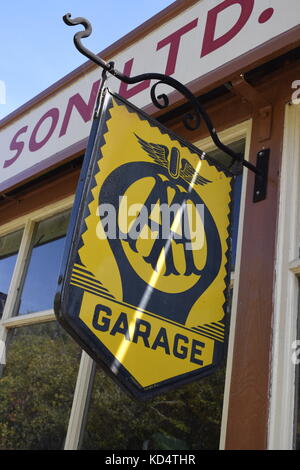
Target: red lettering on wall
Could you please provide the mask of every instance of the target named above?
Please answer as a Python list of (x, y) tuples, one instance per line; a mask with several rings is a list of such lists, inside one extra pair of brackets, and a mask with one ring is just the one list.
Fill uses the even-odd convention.
[[(29, 143), (29, 151), (34, 152), (38, 150), (45, 145), (52, 135), (56, 127), (59, 117), (59, 109), (57, 108), (52, 108), (46, 113), (41, 118), (36, 125), (31, 135)], [(51, 121), (51, 125), (46, 135), (42, 140), (38, 142), (37, 139), (37, 134), (43, 122), (50, 117)]]
[(181, 28), (167, 37), (160, 41), (157, 45), (157, 51), (169, 44), (170, 46), (165, 74), (172, 75), (175, 71), (176, 64), (180, 45), (181, 40), (182, 36), (196, 27), (198, 23), (198, 18), (197, 18)]
[[(201, 57), (205, 56), (209, 54), (227, 43), (237, 35), (245, 25), (249, 19), (252, 13), (254, 6), (254, 0), (225, 0), (214, 8), (208, 12), (208, 14), (201, 55)], [(219, 38), (215, 38), (216, 27), (218, 15), (225, 10), (231, 6), (237, 4), (241, 5), (241, 13), (239, 18), (236, 24), (228, 31)]]
[[(126, 99), (128, 99), (146, 89), (150, 86), (151, 80), (146, 80), (142, 82), (141, 82), (129, 89), (128, 88), (128, 84), (121, 82), (119, 92), (120, 95)], [(132, 69), (134, 59), (133, 58), (126, 62), (125, 64), (123, 72), (125, 75), (130, 76)]]
[(16, 133), (11, 142), (10, 146), (10, 150), (15, 151), (13, 150), (17, 150), (17, 153), (11, 159), (4, 161), (4, 163), (3, 168), (7, 168), (11, 165), (18, 159), (22, 152), (24, 147), (24, 142), (22, 141), (17, 141), (18, 137), (22, 134), (27, 132), (28, 126), (24, 126)]
[(61, 137), (66, 134), (72, 112), (74, 107), (75, 107), (82, 118), (86, 123), (91, 119), (95, 104), (100, 84), (100, 79), (93, 84), (88, 103), (84, 101), (79, 93), (72, 96), (69, 100), (60, 132), (59, 137)]

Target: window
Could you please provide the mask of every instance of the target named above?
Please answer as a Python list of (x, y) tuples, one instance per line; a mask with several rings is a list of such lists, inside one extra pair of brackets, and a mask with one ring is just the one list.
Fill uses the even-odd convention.
[(269, 448), (277, 450), (288, 450), (299, 447), (299, 366), (294, 359), (297, 354), (297, 343), (300, 339), (297, 324), (299, 316), (300, 236), (300, 184), (300, 107), (295, 105), (286, 105), (285, 130), (282, 160), (279, 212), (276, 260), (276, 283), (274, 287), (274, 309), (273, 332), (272, 365), (272, 375), (270, 395), (271, 399), (269, 434)]
[(211, 376), (169, 392), (145, 402), (139, 402), (131, 398), (124, 392), (99, 368), (96, 374), (82, 449), (87, 450), (138, 450), (142, 449), (159, 450), (191, 450), (218, 449), (219, 443), (225, 370), (224, 366)]
[(1, 315), (3, 306), (6, 300), (5, 317), (0, 318), (0, 407), (0, 450), (9, 449), (63, 449), (69, 420), (78, 370), (81, 349), (56, 322), (53, 307), (53, 303), (70, 212), (71, 200), (66, 200), (11, 223), (13, 228), (10, 233), (2, 235), (0, 226), (0, 269)]
[(7, 364), (0, 382), (0, 450), (56, 450), (63, 449), (68, 421), (75, 385), (80, 354), (80, 348), (62, 329), (56, 321), (44, 324), (40, 324), (18, 328), (11, 330), (9, 336), (9, 345), (7, 357)]

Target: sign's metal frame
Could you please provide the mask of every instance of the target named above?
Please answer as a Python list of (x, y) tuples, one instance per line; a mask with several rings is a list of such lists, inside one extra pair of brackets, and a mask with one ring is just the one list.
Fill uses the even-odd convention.
[[(160, 123), (118, 95), (109, 91), (104, 85), (106, 80), (103, 80), (103, 86), (100, 92), (93, 123), (73, 205), (61, 268), (58, 283), (58, 289), (55, 297), (54, 308), (57, 319), (82, 348), (98, 363), (100, 363), (104, 370), (126, 391), (138, 399), (143, 400), (151, 398), (159, 393), (171, 390), (174, 386), (183, 385), (201, 377), (209, 375), (222, 365), (228, 342), (228, 317), (227, 312), (229, 301), (229, 289), (231, 269), (231, 254), (230, 245), (232, 222), (232, 197), (229, 207), (230, 211), (226, 255), (226, 263), (225, 267), (226, 275), (225, 283), (227, 287), (224, 292), (224, 302), (223, 307), (225, 332), (224, 341), (215, 345), (212, 364), (203, 368), (199, 368), (192, 372), (175, 376), (143, 389), (119, 361), (117, 367), (112, 370), (111, 366), (115, 359), (111, 353), (95, 336), (85, 323), (79, 318), (82, 296), (70, 295), (70, 281), (81, 238), (80, 227), (86, 210), (91, 181), (95, 173), (95, 167), (99, 159), (99, 151), (100, 139), (103, 138), (102, 131), (106, 124), (109, 113), (108, 98), (112, 96), (132, 109), (162, 131), (189, 148), (198, 154), (203, 154), (209, 163), (227, 176), (232, 176), (228, 170), (197, 148), (179, 137)], [(231, 183), (231, 195), (233, 190), (233, 177)]]

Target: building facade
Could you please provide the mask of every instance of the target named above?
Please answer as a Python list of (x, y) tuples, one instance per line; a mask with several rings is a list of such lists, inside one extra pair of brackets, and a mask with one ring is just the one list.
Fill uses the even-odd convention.
[[(279, 0), (177, 0), (169, 7), (99, 54), (106, 60), (114, 60), (118, 69), (131, 76), (146, 72), (159, 72), (172, 76), (183, 83), (195, 94), (211, 117), (222, 141), (243, 154), (244, 158), (255, 165), (259, 151), (269, 149), (270, 155), (266, 199), (253, 203), (254, 174), (245, 169), (234, 183), (234, 210), (230, 322), (227, 357), (219, 371), (211, 376), (143, 403), (136, 402), (121, 391), (57, 324), (52, 307), (69, 219), (101, 81), (101, 70), (89, 61), (11, 114), (0, 122), (1, 157), (0, 192), (0, 337), (1, 372), (0, 389), (0, 449), (55, 449), (300, 449), (299, 377), (300, 345), (298, 308), (300, 263), (299, 189), (300, 169), (300, 8), (298, 0), (290, 0), (288, 6)], [(181, 120), (190, 109), (182, 96), (162, 86), (158, 89), (169, 94), (170, 106), (160, 111), (150, 103), (150, 81), (129, 86), (111, 77), (108, 86), (184, 138), (216, 158), (223, 158), (212, 142), (204, 125), (193, 131), (186, 130)]]

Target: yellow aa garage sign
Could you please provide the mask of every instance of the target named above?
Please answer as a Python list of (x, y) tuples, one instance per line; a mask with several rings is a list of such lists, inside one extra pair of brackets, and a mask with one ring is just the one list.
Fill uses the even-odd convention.
[(94, 123), (86, 155), (74, 206), (55, 306), (55, 311), (61, 323), (91, 356), (115, 377), (120, 384), (137, 397), (147, 397), (176, 385), (197, 379), (213, 371), (222, 358), (225, 334), (227, 293), (229, 282), (229, 237), (232, 178), (197, 148), (186, 142), (118, 96), (106, 90), (102, 99), (102, 113)]

